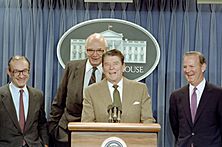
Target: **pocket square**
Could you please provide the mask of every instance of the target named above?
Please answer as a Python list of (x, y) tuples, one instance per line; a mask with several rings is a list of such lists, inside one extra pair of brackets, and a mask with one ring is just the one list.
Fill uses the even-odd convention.
[(133, 105), (137, 105), (141, 103), (137, 101), (136, 100), (133, 104)]

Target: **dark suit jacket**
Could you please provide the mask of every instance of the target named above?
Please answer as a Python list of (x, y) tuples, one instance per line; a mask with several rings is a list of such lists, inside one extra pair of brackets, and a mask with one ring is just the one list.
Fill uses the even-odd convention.
[[(152, 112), (151, 98), (148, 94), (146, 85), (143, 83), (141, 83), (123, 78), (123, 90), (122, 105), (122, 109), (121, 122), (130, 123), (151, 123), (155, 121), (153, 117)], [(91, 85), (85, 89), (84, 96), (83, 106), (82, 117), (82, 122), (108, 122), (109, 115), (107, 110), (108, 106), (112, 104), (112, 100), (108, 86), (107, 80), (105, 79), (100, 82), (92, 85)]]
[(59, 141), (68, 142), (68, 131), (67, 127), (69, 122), (80, 122), (81, 120), (82, 107), (83, 95), (83, 90), (84, 80), (85, 70), (86, 60), (80, 60), (78, 61), (71, 61), (66, 64), (66, 66), (61, 83), (57, 91), (57, 93), (53, 101), (51, 108), (49, 123), (49, 131), (51, 135), (55, 137), (55, 139)]
[(44, 99), (42, 93), (38, 90), (27, 86), (27, 88), (29, 92), (29, 103), (27, 120), (26, 120), (24, 133), (22, 133), (20, 127), (16, 113), (15, 107), (13, 101), (9, 88), (8, 84), (0, 88), (0, 147), (21, 147), (23, 142), (23, 137), (27, 144), (31, 147), (41, 147), (45, 144), (48, 144), (48, 137), (47, 122), (45, 117), (44, 104)]
[(198, 106), (194, 123), (192, 122), (190, 109), (189, 94), (189, 87), (188, 85), (172, 93), (170, 97), (170, 103), (169, 116), (172, 129), (175, 136), (177, 147), (190, 147), (190, 145), (193, 141), (194, 147), (222, 147), (222, 89), (215, 86), (206, 82), (206, 84), (200, 101)]

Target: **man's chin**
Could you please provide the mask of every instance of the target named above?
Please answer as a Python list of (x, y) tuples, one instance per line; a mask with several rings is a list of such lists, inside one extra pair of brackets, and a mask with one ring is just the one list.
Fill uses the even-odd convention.
[(96, 66), (97, 66), (102, 62), (98, 61), (93, 61), (95, 62), (91, 62), (91, 65)]
[(18, 86), (17, 84), (18, 88), (22, 88), (26, 85), (24, 84), (18, 84)]

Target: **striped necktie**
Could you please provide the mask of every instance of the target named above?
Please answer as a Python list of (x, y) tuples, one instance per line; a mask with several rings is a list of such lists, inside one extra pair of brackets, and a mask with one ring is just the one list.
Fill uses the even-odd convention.
[(90, 80), (88, 85), (90, 85), (94, 83), (96, 83), (96, 78), (95, 73), (97, 69), (97, 67), (93, 67), (92, 69), (93, 69)]

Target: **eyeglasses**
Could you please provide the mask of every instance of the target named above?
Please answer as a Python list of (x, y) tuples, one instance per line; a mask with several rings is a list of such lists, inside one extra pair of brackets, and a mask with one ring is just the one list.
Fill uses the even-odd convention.
[(100, 55), (102, 55), (104, 52), (105, 51), (101, 49), (95, 50), (91, 49), (87, 49), (87, 54), (90, 56), (94, 54), (95, 52)]
[(13, 76), (19, 76), (20, 74), (20, 73), (25, 76), (28, 76), (29, 74), (29, 69), (26, 69), (22, 70), (15, 70), (11, 72), (15, 75)]

